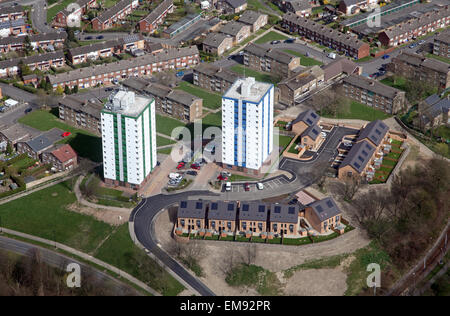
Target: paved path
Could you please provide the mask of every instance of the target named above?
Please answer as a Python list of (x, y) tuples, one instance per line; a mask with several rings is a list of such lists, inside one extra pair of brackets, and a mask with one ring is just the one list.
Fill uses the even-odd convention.
[(81, 271), (81, 276), (86, 275), (91, 275), (95, 276), (97, 280), (101, 280), (103, 284), (114, 289), (116, 295), (133, 295), (140, 296), (141, 294), (135, 289), (112, 276), (91, 266), (52, 250), (14, 239), (0, 236), (0, 249), (24, 256), (30, 256), (35, 248), (39, 251), (40, 259), (47, 264), (58, 269), (65, 268), (70, 263), (76, 263), (80, 265)]
[(132, 283), (147, 291), (153, 295), (158, 296), (162, 296), (157, 292), (148, 286), (143, 282), (137, 279), (130, 275), (126, 272), (115, 267), (78, 250), (56, 242), (46, 239), (30, 235), (12, 230), (0, 227), (0, 230), (6, 233), (23, 238), (49, 245), (65, 251), (69, 253), (77, 256), (87, 261), (95, 264), (111, 271), (117, 274)]

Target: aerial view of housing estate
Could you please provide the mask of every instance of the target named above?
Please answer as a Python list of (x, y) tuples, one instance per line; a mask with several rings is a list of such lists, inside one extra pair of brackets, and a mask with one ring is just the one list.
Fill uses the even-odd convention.
[[(450, 280), (448, 246), (450, 195), (450, 0), (0, 0), (0, 296), (181, 296), (168, 309), (200, 311), (206, 296), (229, 297), (238, 311), (252, 299), (261, 312), (295, 305), (271, 304), (295, 296), (448, 296)], [(229, 310), (226, 302), (214, 299), (208, 313)]]

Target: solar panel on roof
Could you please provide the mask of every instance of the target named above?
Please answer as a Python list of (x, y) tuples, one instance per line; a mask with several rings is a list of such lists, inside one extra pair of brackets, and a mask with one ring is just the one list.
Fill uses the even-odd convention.
[(323, 207), (322, 209), (321, 205), (317, 205), (317, 207), (316, 208), (319, 213), (323, 212)]
[(296, 208), (294, 207), (289, 207), (288, 212), (290, 214), (295, 214), (296, 212)]
[(319, 132), (315, 129), (312, 130), (313, 134), (317, 135), (318, 133)]
[(264, 205), (260, 205), (258, 208), (258, 212), (265, 212), (265, 206)]
[(311, 115), (313, 118), (317, 118), (317, 115), (315, 113), (311, 113)]
[(218, 208), (218, 203), (212, 203), (211, 206), (212, 211), (213, 210), (217, 210)]
[(360, 168), (360, 164), (359, 164), (356, 162), (354, 162), (354, 166), (358, 169)]
[(274, 211), (276, 213), (280, 213), (281, 211), (281, 207), (279, 206), (275, 206)]
[(369, 144), (366, 143), (366, 148), (369, 150), (371, 150), (371, 146), (370, 148)]
[(242, 211), (246, 211), (246, 213), (249, 209), (249, 205), (248, 204), (244, 204), (242, 208)]
[(306, 122), (309, 124), (312, 124), (312, 122), (309, 118), (307, 120), (306, 118)]
[(186, 208), (187, 206), (187, 202), (186, 201), (182, 201), (180, 204), (181, 209), (182, 208)]
[(202, 203), (203, 202), (196, 202), (196, 209), (202, 209), (202, 205), (203, 207)]
[(333, 202), (332, 204), (331, 200), (327, 200), (327, 202), (326, 203), (329, 208), (332, 208), (333, 206)]
[(230, 203), (228, 205), (228, 210), (230, 211), (234, 210), (234, 204)]
[(360, 156), (358, 156), (358, 160), (361, 160), (359, 161), (364, 162), (364, 159)]
[(377, 129), (374, 131), (379, 135), (381, 135), (381, 132)]

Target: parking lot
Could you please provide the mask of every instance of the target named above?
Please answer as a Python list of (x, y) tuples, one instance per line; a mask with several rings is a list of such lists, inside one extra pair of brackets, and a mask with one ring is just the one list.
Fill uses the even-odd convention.
[[(281, 176), (267, 180), (257, 181), (247, 181), (249, 182), (242, 181), (238, 183), (232, 183), (230, 192), (236, 193), (249, 192), (255, 192), (262, 191), (257, 188), (256, 183), (260, 182), (264, 185), (264, 189), (262, 190), (275, 190), (280, 187), (289, 183), (289, 181), (286, 177)], [(248, 183), (249, 185), (249, 191), (245, 191), (245, 184)], [(223, 186), (222, 192), (225, 192), (225, 183)]]

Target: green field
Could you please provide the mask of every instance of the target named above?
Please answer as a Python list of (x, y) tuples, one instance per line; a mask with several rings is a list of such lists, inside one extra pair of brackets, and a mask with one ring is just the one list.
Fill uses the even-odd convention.
[(276, 40), (283, 40), (288, 39), (288, 37), (277, 32), (271, 31), (269, 32), (254, 42), (257, 44), (262, 44)]
[(179, 85), (178, 89), (180, 89), (198, 97), (203, 99), (203, 106), (212, 109), (217, 109), (221, 107), (222, 103), (221, 95), (216, 93), (211, 92), (184, 81), (182, 81)]
[(124, 224), (119, 227), (101, 247), (97, 251), (95, 256), (100, 259), (122, 269), (142, 281), (148, 283), (151, 287), (165, 295), (171, 296), (175, 296), (185, 289), (184, 287), (154, 261), (150, 258), (140, 249), (134, 244), (130, 237), (128, 229), (128, 224)]
[(433, 58), (439, 60), (448, 64), (450, 64), (450, 58), (447, 58), (443, 56), (431, 54), (432, 53), (430, 53), (426, 54), (426, 57), (431, 58)]
[(392, 87), (398, 89), (405, 91), (407, 90), (406, 87), (406, 79), (402, 77), (388, 77), (381, 80), (379, 81), (384, 84)]
[[(385, 113), (384, 112), (365, 105), (355, 101), (351, 101), (350, 106), (350, 110), (347, 112), (338, 112), (335, 118), (340, 119), (357, 119), (370, 121), (377, 120), (383, 120), (390, 117), (390, 115)], [(334, 118), (334, 115), (324, 114), (323, 113), (323, 117)]]
[(156, 114), (156, 129), (158, 133), (161, 133), (168, 136), (171, 136), (172, 130), (177, 127), (182, 127), (186, 125), (182, 122), (172, 118), (160, 115), (161, 114)]
[(202, 123), (204, 128), (211, 126), (216, 126), (220, 128), (221, 128), (222, 124), (222, 112), (220, 111), (218, 112), (209, 114), (203, 118)]
[(59, 242), (87, 253), (92, 252), (102, 240), (106, 238), (113, 230), (111, 226), (105, 223), (97, 221), (92, 217), (67, 210), (66, 207), (76, 201), (75, 194), (70, 191), (70, 182), (64, 182), (31, 194), (27, 196), (2, 205), (0, 205), (0, 214), (2, 222), (2, 226), (11, 229)]
[(47, 23), (50, 23), (59, 11), (60, 11), (64, 9), (71, 3), (76, 2), (73, 0), (62, 0), (64, 1), (59, 1), (59, 3), (50, 8), (47, 9)]
[(270, 83), (275, 84), (276, 84), (281, 81), (281, 78), (278, 78), (271, 74), (263, 72), (256, 71), (242, 65), (235, 65), (230, 68), (230, 69), (235, 72), (242, 75), (254, 77), (257, 81)]
[(169, 145), (177, 143), (176, 142), (172, 140), (165, 137), (159, 136), (157, 136), (157, 144), (158, 148), (160, 146), (164, 146)]
[(53, 128), (58, 128), (64, 131), (70, 132), (73, 134), (60, 141), (60, 143), (68, 143), (76, 151), (79, 156), (90, 159), (95, 162), (102, 162), (102, 147), (101, 138), (90, 133), (73, 127), (62, 122), (53, 114), (48, 111), (40, 110), (36, 110), (19, 119), (20, 123), (27, 125), (42, 131), (47, 131)]
[(300, 57), (300, 62), (302, 66), (312, 66), (316, 65), (320, 66), (324, 64), (323, 63), (312, 58), (305, 56), (305, 55), (293, 50), (287, 49), (285, 49), (284, 52), (291, 54), (295, 56)]

